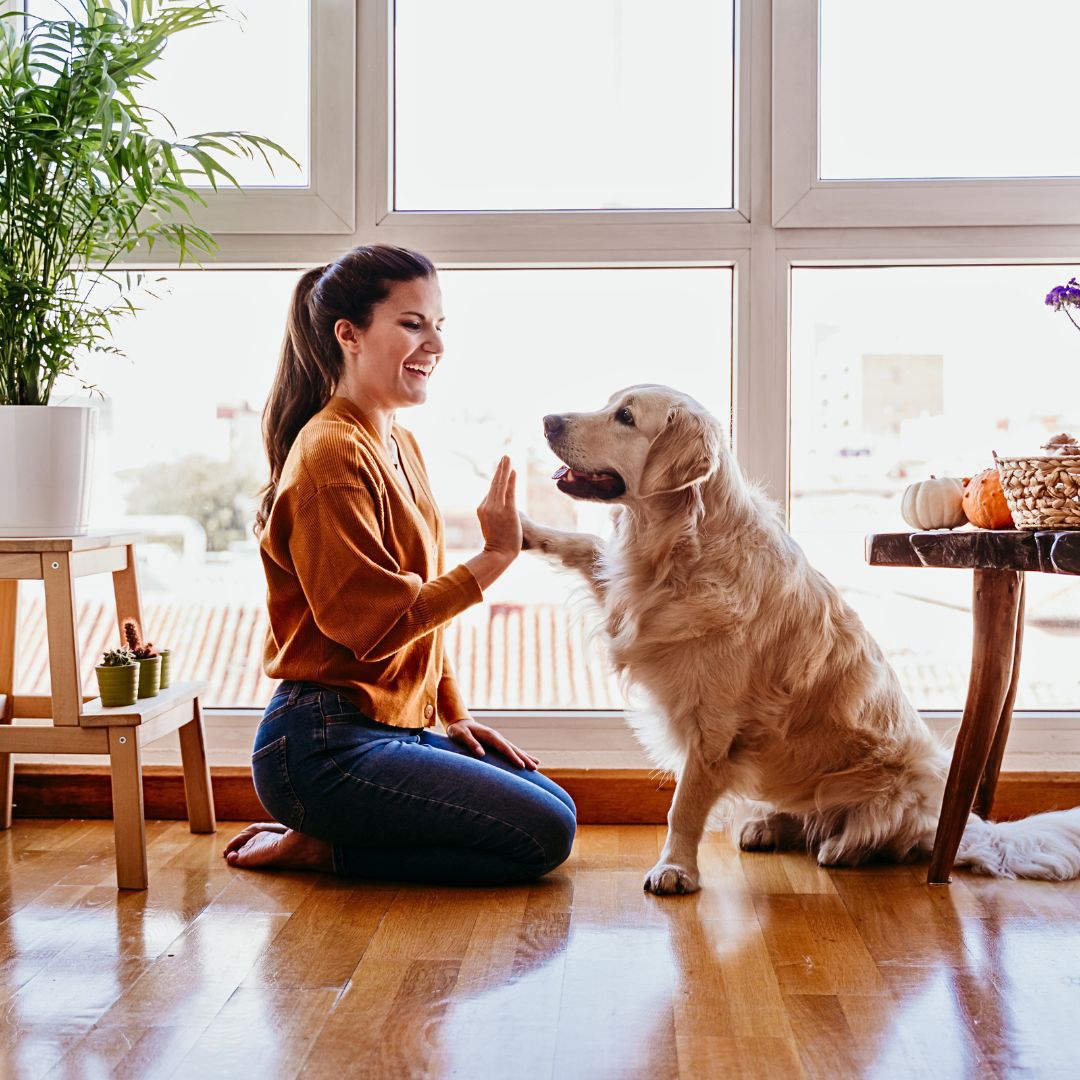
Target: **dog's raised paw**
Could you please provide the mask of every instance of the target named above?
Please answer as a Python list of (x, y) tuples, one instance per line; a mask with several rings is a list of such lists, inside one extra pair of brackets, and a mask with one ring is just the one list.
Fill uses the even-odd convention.
[(522, 550), (547, 550), (547, 544), (541, 538), (543, 529), (523, 513), (519, 511), (518, 515), (522, 528)]
[(678, 895), (696, 892), (701, 888), (700, 881), (697, 874), (674, 864), (660, 862), (652, 868), (645, 877), (643, 886), (645, 891), (658, 895)]

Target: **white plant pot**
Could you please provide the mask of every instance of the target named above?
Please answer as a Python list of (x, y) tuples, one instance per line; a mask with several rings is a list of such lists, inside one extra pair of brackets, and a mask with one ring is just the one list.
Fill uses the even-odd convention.
[(89, 525), (90, 486), (98, 410), (91, 406), (0, 406), (0, 537), (48, 537), (86, 534)]

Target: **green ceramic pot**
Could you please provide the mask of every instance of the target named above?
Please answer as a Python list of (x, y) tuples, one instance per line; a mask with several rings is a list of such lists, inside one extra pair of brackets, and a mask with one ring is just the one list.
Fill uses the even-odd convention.
[(160, 689), (165, 689), (169, 687), (170, 683), (170, 664), (171, 650), (164, 649), (160, 651), (161, 662), (160, 685)]
[(137, 663), (132, 664), (109, 666), (96, 666), (99, 693), (103, 707), (111, 708), (134, 705), (136, 701), (140, 669)]
[(146, 698), (156, 696), (160, 688), (161, 666), (161, 656), (157, 655), (146, 659), (139, 659), (137, 663), (139, 668), (138, 691), (138, 698)]

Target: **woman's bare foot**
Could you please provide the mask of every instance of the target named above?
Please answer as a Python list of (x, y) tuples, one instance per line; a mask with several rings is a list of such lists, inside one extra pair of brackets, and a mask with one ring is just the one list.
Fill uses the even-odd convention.
[(263, 823), (251, 824), (230, 840), (223, 853), (228, 865), (249, 868), (303, 869), (329, 871), (333, 869), (331, 848), (328, 843), (287, 828), (280, 823)]

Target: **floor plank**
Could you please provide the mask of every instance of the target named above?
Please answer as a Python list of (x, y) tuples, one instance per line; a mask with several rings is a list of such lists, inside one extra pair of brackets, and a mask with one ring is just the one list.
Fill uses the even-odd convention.
[(109, 822), (20, 821), (0, 838), (0, 1077), (341, 1077), (524, 1078), (872, 1077), (1073, 1076), (1079, 1072), (1074, 1030), (1080, 1011), (1080, 884), (1001, 881), (957, 873), (951, 887), (928, 888), (920, 865), (825, 871), (802, 854), (739, 853), (721, 836), (709, 834), (700, 855), (705, 890), (691, 897), (658, 898), (642, 892), (642, 877), (661, 849), (664, 829), (653, 826), (585, 826), (565, 867), (529, 887), (460, 889), (339, 880), (315, 873), (252, 873), (229, 868), (220, 857), (228, 825), (216, 836), (193, 836), (178, 822), (148, 823), (149, 890), (116, 891)]

